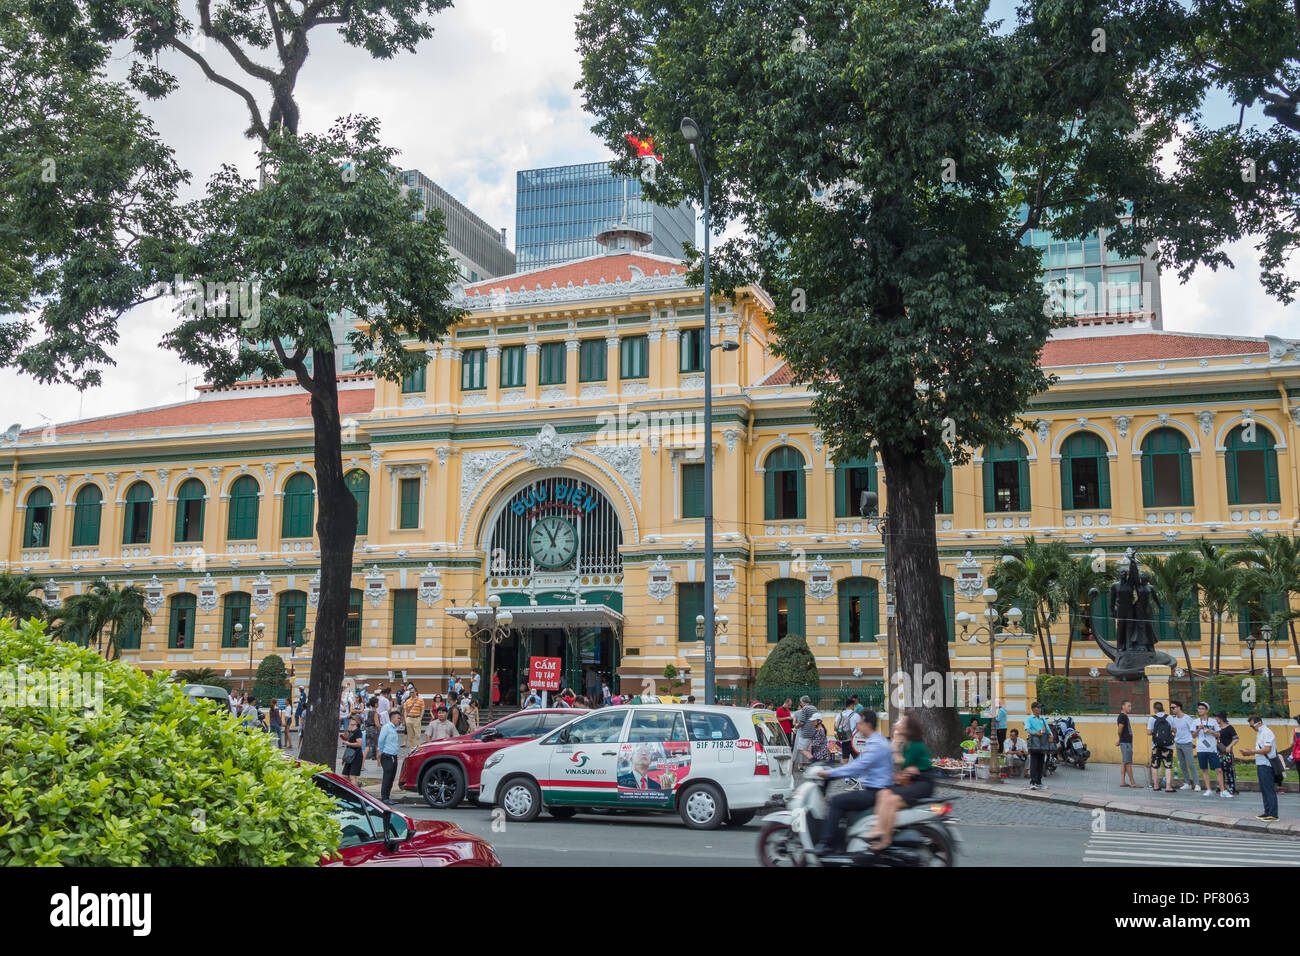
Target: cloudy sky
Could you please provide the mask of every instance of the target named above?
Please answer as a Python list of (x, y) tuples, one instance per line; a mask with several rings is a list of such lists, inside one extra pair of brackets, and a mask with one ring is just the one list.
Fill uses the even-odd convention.
[[(379, 117), (386, 140), (402, 151), (397, 163), (422, 170), (495, 227), (507, 226), (509, 245), (514, 245), (515, 172), (520, 169), (609, 158), (609, 153), (591, 130), (574, 85), (580, 75), (572, 24), (582, 0), (464, 0), (435, 19), (435, 35), (414, 53), (379, 63), (318, 28), (298, 89), (303, 129), (322, 130), (336, 117), (353, 112)], [(193, 396), (197, 373), (157, 346), (170, 317), (148, 305), (125, 317), (113, 368), (105, 369), (103, 386), (82, 394), (67, 386), (41, 386), (10, 371), (0, 371), (0, 389), (7, 415), (0, 428), (17, 421), (26, 427), (176, 402)], [(1167, 275), (1162, 284), (1166, 329), (1300, 337), (1300, 310), (1275, 303), (1260, 290), (1256, 257), (1247, 243), (1230, 251), (1236, 270), (1197, 273), (1186, 285)], [(182, 165), (194, 175), (190, 190), (196, 193), (221, 162), (234, 162), (251, 172), (253, 149), (242, 133), (249, 121), (240, 99), (203, 79), (193, 66), (172, 62), (182, 79), (182, 90), (166, 100), (144, 106)]]

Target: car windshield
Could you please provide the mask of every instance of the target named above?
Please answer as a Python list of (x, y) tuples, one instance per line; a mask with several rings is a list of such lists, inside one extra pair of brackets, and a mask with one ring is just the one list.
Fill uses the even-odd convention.
[(316, 785), (334, 800), (334, 814), (340, 825), (341, 832), (340, 849), (356, 846), (377, 839), (376, 833), (381, 824), (381, 814), (372, 818), (372, 808), (358, 796), (324, 777), (318, 776), (314, 778)]
[(598, 712), (575, 722), (559, 733), (567, 734), (567, 743), (603, 743), (618, 742), (627, 711), (620, 709), (611, 711)]
[(731, 719), (724, 714), (704, 711), (689, 711), (685, 714), (690, 740), (737, 740), (739, 735)]
[(781, 747), (789, 747), (789, 742), (781, 727), (773, 715), (761, 714), (754, 714), (753, 718), (755, 729), (760, 743), (764, 748)]

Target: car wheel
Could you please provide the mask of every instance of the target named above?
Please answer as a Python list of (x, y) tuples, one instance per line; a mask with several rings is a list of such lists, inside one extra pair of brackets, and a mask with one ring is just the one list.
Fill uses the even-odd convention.
[(447, 809), (457, 807), (465, 796), (466, 781), (463, 771), (455, 763), (437, 763), (427, 771), (422, 778), (420, 791), (429, 806), (435, 809)]
[(537, 818), (542, 806), (540, 790), (535, 781), (526, 777), (515, 777), (505, 782), (500, 789), (499, 803), (509, 820), (516, 822), (529, 822)]
[(577, 813), (577, 809), (572, 807), (548, 807), (547, 812), (553, 817), (557, 819), (567, 819), (571, 818)]
[(734, 810), (730, 812), (727, 822), (729, 826), (742, 827), (749, 823), (757, 813), (757, 809), (747, 809), (743, 810)]
[(715, 829), (721, 826), (727, 816), (725, 798), (719, 789), (712, 784), (702, 783), (689, 787), (679, 798), (680, 816), (687, 827), (694, 829)]

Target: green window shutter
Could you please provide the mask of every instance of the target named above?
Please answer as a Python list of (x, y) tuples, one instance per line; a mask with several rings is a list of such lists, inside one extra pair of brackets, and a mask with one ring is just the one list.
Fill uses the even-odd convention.
[(300, 591), (286, 591), (280, 595), (276, 645), (285, 648), (296, 646), (294, 642), (299, 639), (305, 622), (307, 605), (305, 592)]
[(767, 590), (767, 617), (766, 640), (768, 644), (775, 644), (779, 641), (778, 628), (778, 601), (780, 597), (773, 583), (769, 583)]
[(362, 615), (362, 595), (360, 590), (352, 589), (349, 597), (348, 614), (345, 626), (345, 646), (354, 647), (359, 647), (361, 643), (361, 636), (363, 620)]
[(304, 473), (297, 473), (286, 482), (283, 498), (282, 521), (282, 537), (311, 537), (314, 514), (314, 484), (309, 476)]
[(354, 469), (345, 476), (345, 481), (357, 504), (357, 522), (356, 535), (365, 535), (368, 531), (369, 489), (369, 475), (361, 469)]
[(1063, 456), (1060, 461), (1061, 502), (1063, 510), (1072, 510), (1074, 506), (1071, 460), (1069, 456)]
[(984, 504), (984, 513), (991, 513), (997, 511), (994, 481), (994, 467), (995, 463), (993, 457), (985, 457), (981, 466), (983, 482)]
[(257, 538), (259, 499), (258, 495), (259, 487), (255, 479), (246, 475), (237, 479), (231, 487), (227, 529), (227, 538), (233, 540), (248, 540)]
[(946, 577), (941, 577), (940, 582), (949, 642), (955, 642), (956, 638), (955, 615), (955, 588), (953, 579)]
[(678, 643), (685, 643), (697, 641), (696, 618), (704, 613), (704, 584), (687, 582), (678, 585)]
[(525, 348), (521, 345), (502, 347), (500, 359), (499, 384), (504, 388), (513, 388), (522, 387), (526, 384), (525, 371)]
[(97, 546), (99, 542), (101, 513), (102, 509), (102, 495), (96, 486), (88, 485), (77, 494), (74, 513), (74, 525), (72, 546)]
[(194, 648), (196, 604), (196, 596), (189, 594), (177, 594), (171, 599), (169, 630), (169, 648), (176, 649), (183, 648), (190, 649)]
[(1264, 458), (1265, 464), (1265, 483), (1267, 503), (1280, 503), (1280, 494), (1277, 452), (1271, 441), (1268, 440)]
[(405, 529), (419, 528), (420, 478), (404, 478), (399, 481), (400, 503), (400, 528)]
[[(250, 597), (247, 593), (233, 592), (226, 595), (224, 601), (222, 628), (222, 647), (229, 648), (246, 646), (248, 634), (247, 630), (249, 623)], [(243, 628), (237, 641), (235, 634), (234, 627), (237, 622)]]
[(682, 507), (682, 518), (699, 518), (705, 516), (705, 501), (706, 493), (705, 482), (706, 476), (704, 464), (684, 464), (680, 466), (681, 475)]
[(590, 339), (581, 341), (579, 359), (580, 371), (579, 382), (587, 382), (606, 381), (606, 355), (608, 350), (604, 339)]
[(776, 472), (770, 468), (766, 468), (764, 475), (764, 514), (765, 520), (774, 520), (776, 516)]
[(1185, 449), (1179, 453), (1180, 504), (1189, 507), (1194, 505), (1194, 497), (1193, 474), (1190, 453)]
[[(152, 506), (152, 491), (146, 483), (138, 482), (129, 488), (125, 500), (126, 511), (123, 526), (123, 544), (148, 543), (150, 539)], [(137, 509), (136, 505), (144, 506)]]
[(540, 385), (556, 385), (565, 383), (565, 342), (554, 342), (542, 344), (539, 359), (540, 366), (539, 381)]
[(1017, 462), (1018, 500), (1018, 511), (1029, 511), (1031, 506), (1029, 462), (1021, 446), (1017, 443), (1018, 450), (1020, 453)]
[(401, 589), (394, 592), (392, 637), (392, 645), (412, 645), (416, 644), (417, 609), (416, 600), (417, 594), (414, 589)]
[(848, 516), (847, 506), (849, 471), (848, 467), (836, 464), (834, 475), (834, 492), (835, 514), (838, 517)]
[(798, 586), (797, 593), (792, 593), (788, 599), (789, 615), (788, 630), (792, 633), (807, 637), (805, 613), (805, 601), (802, 583), (796, 582)]
[(940, 514), (953, 514), (953, 477), (951, 464), (949, 464), (946, 469), (941, 491), (940, 508)]
[(1143, 501), (1144, 507), (1150, 508), (1155, 506), (1154, 485), (1154, 459), (1152, 454), (1148, 451), (1141, 456), (1141, 474)]
[(1111, 506), (1109, 474), (1109, 458), (1103, 453), (1097, 456), (1097, 465), (1099, 489), (1099, 508), (1108, 510)]
[[(177, 495), (174, 540), (178, 542), (189, 541), (202, 541), (203, 529), (205, 494), (202, 484), (195, 479), (188, 479), (182, 485)], [(187, 529), (185, 518), (190, 509), (189, 502), (198, 501), (197, 516), (197, 527), (192, 523)]]
[(401, 389), (403, 393), (423, 393), (426, 389), (426, 367), (422, 366), (403, 376)]
[(806, 516), (806, 502), (805, 498), (806, 484), (806, 477), (804, 468), (800, 467), (794, 470), (796, 485), (796, 510), (795, 519), (804, 519)]
[[(49, 547), (50, 537), (50, 525), (53, 514), (53, 497), (47, 489), (38, 486), (28, 497), (25, 519), (25, 529), (22, 546), (45, 548)], [(36, 516), (39, 509), (44, 509), (40, 528), (36, 528)]]
[(648, 336), (632, 336), (621, 340), (620, 349), (621, 379), (636, 379), (648, 377)]
[(1239, 489), (1236, 450), (1230, 444), (1225, 455), (1225, 462), (1228, 504), (1235, 505), (1240, 503), (1240, 493)]
[(472, 391), (486, 389), (486, 349), (479, 348), (467, 350), (462, 353), (461, 384), (462, 391)]

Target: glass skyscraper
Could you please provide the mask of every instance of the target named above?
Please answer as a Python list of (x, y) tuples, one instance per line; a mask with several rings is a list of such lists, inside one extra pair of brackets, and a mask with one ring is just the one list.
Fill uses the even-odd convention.
[(676, 258), (683, 257), (683, 243), (695, 238), (695, 211), (688, 202), (672, 208), (651, 203), (641, 196), (641, 180), (614, 176), (607, 162), (591, 163), (526, 170), (517, 172), (516, 269), (521, 272), (600, 254), (604, 248), (595, 240), (598, 234), (622, 221), (625, 199), (629, 227), (651, 234), (652, 241), (644, 252)]

